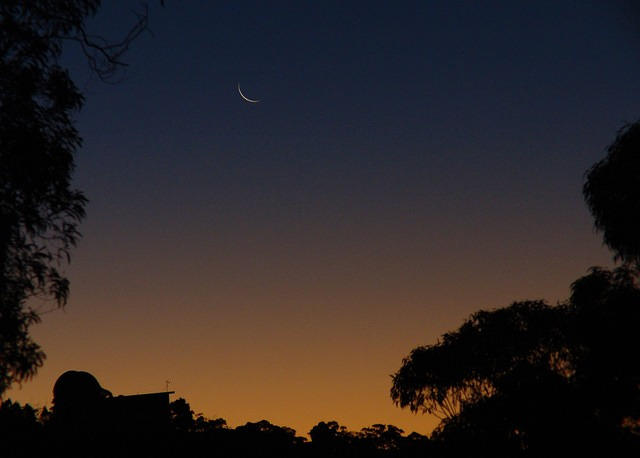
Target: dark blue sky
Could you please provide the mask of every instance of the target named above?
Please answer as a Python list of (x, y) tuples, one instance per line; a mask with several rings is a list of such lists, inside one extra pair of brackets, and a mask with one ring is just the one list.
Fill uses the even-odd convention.
[[(225, 418), (233, 425), (265, 418), (305, 433), (318, 421), (335, 419), (354, 429), (378, 422), (426, 433), (436, 422), (395, 409), (389, 398), (390, 376), (413, 347), (430, 343), (478, 309), (508, 305), (512, 300), (546, 298), (552, 303), (567, 296), (569, 284), (593, 265), (611, 263), (581, 199), (583, 172), (600, 158), (620, 127), (640, 117), (640, 17), (633, 1), (390, 2), (227, 2), (167, 0), (165, 9), (152, 2), (149, 33), (137, 39), (126, 58), (131, 66), (118, 84), (106, 85), (89, 77), (78, 54), (66, 54), (88, 102), (77, 121), (86, 143), (79, 154), (76, 182), (90, 199), (83, 237), (70, 269), (72, 299), (65, 313), (47, 315), (37, 337), (50, 357), (37, 379), (22, 390), (26, 401), (47, 403), (53, 380), (67, 369), (90, 370), (113, 393), (163, 390), (165, 380), (198, 411)], [(108, 1), (94, 22), (93, 30), (114, 38), (122, 34), (133, 21), (130, 1)], [(247, 104), (236, 91), (239, 82), (247, 95), (262, 102)]]
[[(227, 192), (238, 199), (304, 207), (313, 210), (327, 198), (329, 206), (399, 206), (429, 205), (435, 193), (459, 195), (466, 204), (490, 194), (503, 199), (505, 189), (536, 188), (536, 194), (546, 193), (536, 185), (544, 181), (548, 190), (575, 193), (582, 171), (596, 159), (621, 124), (637, 117), (639, 35), (623, 3), (606, 2), (402, 2), (256, 2), (195, 2), (150, 8), (152, 36), (142, 36), (126, 59), (132, 65), (121, 83), (113, 87), (91, 82), (87, 87), (88, 104), (80, 119), (88, 150), (80, 159), (90, 165), (109, 159), (108, 186), (127, 195), (134, 189), (187, 203), (206, 193)], [(132, 2), (108, 2), (95, 27), (112, 36), (132, 21), (127, 14)], [(238, 81), (249, 96), (262, 99), (259, 105), (243, 104), (236, 91)]]

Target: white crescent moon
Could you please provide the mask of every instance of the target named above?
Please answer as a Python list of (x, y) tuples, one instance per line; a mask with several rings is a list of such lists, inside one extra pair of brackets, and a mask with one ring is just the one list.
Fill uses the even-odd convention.
[(261, 100), (258, 99), (258, 100), (251, 99), (247, 97), (242, 93), (239, 83), (238, 82), (237, 88), (238, 86), (238, 91), (241, 97), (246, 101), (252, 103), (257, 103)]

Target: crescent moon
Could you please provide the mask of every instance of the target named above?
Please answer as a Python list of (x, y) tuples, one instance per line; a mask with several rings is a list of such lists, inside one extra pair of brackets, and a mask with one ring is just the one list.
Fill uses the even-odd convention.
[(258, 100), (251, 99), (247, 97), (242, 93), (239, 83), (238, 82), (237, 88), (238, 86), (238, 91), (241, 97), (246, 101), (252, 103), (256, 103), (260, 102), (259, 98)]

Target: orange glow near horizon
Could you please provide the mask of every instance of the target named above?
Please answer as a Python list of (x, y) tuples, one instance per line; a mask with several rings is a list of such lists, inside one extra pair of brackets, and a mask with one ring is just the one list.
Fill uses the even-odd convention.
[[(394, 424), (407, 432), (428, 434), (438, 419), (396, 408), (389, 397), (391, 376), (400, 366), (402, 360), (415, 346), (434, 343), (440, 334), (456, 328), (474, 310), (503, 306), (524, 298), (545, 298), (552, 303), (567, 296), (570, 282), (585, 273), (585, 266), (607, 263), (609, 254), (598, 246), (598, 239), (587, 226), (571, 233), (575, 245), (562, 251), (555, 242), (545, 246), (504, 244), (504, 252), (488, 238), (480, 241), (481, 251), (459, 252), (463, 240), (445, 242), (452, 251), (431, 249), (432, 257), (424, 258), (417, 239), (386, 239), (397, 253), (392, 256), (382, 238), (362, 240), (338, 258), (338, 252), (346, 247), (328, 245), (310, 250), (288, 233), (288, 251), (274, 239), (259, 257), (247, 257), (245, 250), (255, 249), (250, 244), (227, 251), (215, 242), (197, 255), (184, 246), (185, 254), (123, 251), (117, 255), (107, 243), (92, 243), (91, 224), (84, 244), (79, 247), (71, 269), (72, 297), (67, 309), (43, 315), (43, 323), (33, 328), (35, 337), (49, 355), (35, 379), (5, 393), (7, 397), (39, 407), (50, 404), (52, 385), (61, 373), (70, 369), (90, 371), (114, 395), (162, 391), (168, 379), (175, 398), (184, 397), (195, 412), (210, 418), (224, 417), (231, 427), (262, 419), (293, 428), (302, 436), (320, 421), (334, 420), (354, 431), (375, 423)], [(558, 237), (569, 236), (558, 229)]]
[[(70, 71), (87, 101), (75, 123), (84, 141), (77, 158), (73, 184), (89, 198), (80, 244), (71, 252), (69, 305), (63, 310), (45, 314), (31, 332), (48, 356), (35, 378), (3, 396), (38, 407), (51, 404), (53, 382), (66, 370), (89, 371), (114, 395), (164, 391), (168, 379), (175, 398), (185, 398), (195, 412), (210, 418), (223, 417), (232, 427), (264, 419), (306, 435), (317, 422), (335, 420), (354, 432), (378, 422), (427, 435), (439, 421), (395, 407), (390, 398), (391, 376), (414, 347), (435, 343), (443, 333), (457, 329), (472, 312), (541, 298), (552, 304), (568, 298), (570, 285), (593, 265), (611, 266), (611, 255), (602, 245), (582, 198), (583, 172), (600, 159), (624, 121), (637, 119), (640, 94), (638, 28), (621, 2), (517, 2), (285, 2), (248, 2), (149, 2), (151, 34), (142, 33), (124, 57), (128, 67), (117, 84), (103, 84), (89, 72), (82, 48), (69, 46), (59, 60)], [(132, 23), (130, 0), (104, 2), (85, 30), (117, 42)], [(238, 95), (237, 82), (262, 101), (249, 104)]]

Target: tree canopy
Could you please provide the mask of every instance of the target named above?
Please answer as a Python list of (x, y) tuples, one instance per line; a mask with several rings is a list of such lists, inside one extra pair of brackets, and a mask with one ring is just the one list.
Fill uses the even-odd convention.
[(614, 252), (616, 259), (626, 262), (640, 263), (640, 190), (640, 121), (622, 127), (612, 145), (608, 147), (606, 157), (595, 164), (588, 170), (583, 190), (584, 197), (594, 219), (595, 228), (602, 232), (604, 243)]
[(111, 44), (86, 32), (84, 24), (86, 19), (96, 13), (101, 2), (97, 0), (36, 0), (32, 1), (6, 0), (0, 3), (0, 395), (14, 382), (20, 382), (33, 376), (46, 355), (28, 334), (30, 326), (39, 321), (39, 312), (33, 305), (34, 298), (53, 302), (53, 307), (62, 307), (68, 302), (69, 282), (62, 267), (70, 261), (70, 252), (80, 238), (78, 227), (85, 215), (86, 197), (71, 184), (75, 163), (75, 156), (82, 142), (72, 117), (83, 105), (83, 97), (66, 70), (59, 63), (64, 41), (74, 41), (82, 47), (92, 69), (102, 78), (110, 77), (122, 63), (119, 59), (130, 43), (146, 26), (146, 17), (142, 15), (126, 37), (119, 43)]
[(556, 305), (540, 301), (515, 302), (508, 307), (477, 311), (455, 331), (446, 333), (436, 344), (417, 347), (404, 359), (400, 368), (393, 376), (391, 397), (398, 406), (414, 411), (437, 415), (442, 420), (433, 435), (451, 455), (496, 456), (536, 456), (561, 453), (610, 454), (631, 449), (640, 451), (640, 357), (635, 350), (637, 330), (640, 326), (640, 187), (640, 122), (621, 128), (606, 157), (587, 171), (583, 192), (586, 202), (604, 239), (622, 265), (612, 270), (595, 267), (572, 284), (570, 299)]
[(60, 35), (73, 31), (84, 17), (95, 10), (98, 2), (88, 2), (60, 11), (61, 19), (50, 19), (42, 4), (37, 3), (32, 7), (24, 7), (25, 2), (2, 3), (0, 21), (0, 307), (0, 394), (14, 381), (20, 381), (32, 375), (43, 360), (44, 354), (28, 335), (28, 327), (38, 320), (38, 314), (24, 303), (32, 296), (52, 297), (59, 307), (67, 302), (69, 283), (60, 270), (60, 265), (69, 259), (69, 249), (77, 243), (79, 235), (77, 225), (84, 216), (86, 199), (82, 193), (71, 186), (75, 152), (82, 142), (71, 117), (82, 106), (83, 98), (71, 80), (67, 71), (57, 64), (61, 49)]
[(636, 331), (640, 326), (640, 291), (637, 272), (621, 267), (613, 271), (595, 269), (572, 284), (572, 295), (566, 302), (553, 306), (541, 301), (517, 302), (508, 307), (474, 313), (458, 330), (445, 334), (438, 343), (414, 349), (393, 377), (391, 396), (398, 406), (439, 415), (442, 420), (434, 436), (473, 444), (474, 449), (486, 447), (488, 453), (558, 450), (560, 443), (574, 451), (579, 444), (590, 447), (638, 441), (632, 428), (640, 419), (640, 357), (633, 351)]

